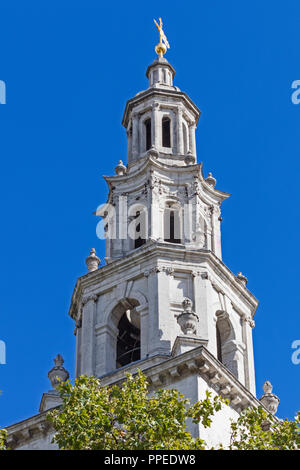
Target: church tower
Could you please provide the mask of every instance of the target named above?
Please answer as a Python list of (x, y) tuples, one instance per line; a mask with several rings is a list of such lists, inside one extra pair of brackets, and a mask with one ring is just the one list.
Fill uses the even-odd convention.
[[(253, 319), (258, 302), (247, 288), (247, 278), (240, 273), (234, 275), (222, 261), (221, 242), (221, 204), (230, 195), (215, 188), (216, 180), (211, 173), (204, 177), (201, 163), (197, 162), (195, 130), (201, 113), (192, 100), (173, 83), (175, 70), (163, 56), (169, 46), (160, 21), (157, 25), (161, 40), (155, 49), (159, 57), (147, 68), (148, 87), (127, 102), (122, 122), (128, 136), (127, 166), (120, 160), (115, 169), (115, 175), (105, 178), (109, 188), (107, 203), (97, 209), (96, 215), (101, 216), (106, 240), (105, 264), (99, 267), (100, 261), (93, 248), (86, 260), (88, 273), (78, 279), (73, 293), (69, 314), (75, 321), (76, 349), (76, 376), (85, 374), (99, 378), (102, 385), (122, 384), (128, 371), (133, 374), (140, 368), (147, 376), (151, 392), (160, 388), (176, 388), (193, 402), (206, 398), (206, 392), (227, 397), (228, 403), (214, 417), (211, 427), (206, 429), (197, 424), (189, 423), (190, 431), (194, 437), (200, 436), (210, 446), (229, 445), (231, 419), (236, 420), (243, 409), (262, 405), (271, 413), (275, 415), (280, 399), (272, 393), (272, 384), (267, 380), (264, 385), (264, 393), (259, 402), (255, 395), (255, 377), (252, 341)], [(56, 388), (58, 378), (65, 381), (70, 373), (63, 367), (64, 359), (58, 354), (48, 375), (52, 388), (42, 396), (39, 414), (9, 427), (7, 441), (12, 449), (54, 449), (58, 446), (51, 441), (54, 433), (46, 418), (48, 410), (62, 403)]]
[(102, 383), (115, 383), (122, 379), (127, 371), (144, 370), (153, 387), (175, 387), (193, 400), (200, 399), (205, 388), (230, 398), (230, 415), (234, 417), (245, 407), (256, 403), (254, 365), (252, 339), (253, 318), (258, 302), (246, 287), (247, 279), (241, 273), (233, 274), (222, 261), (221, 242), (221, 204), (230, 195), (216, 188), (216, 180), (210, 172), (206, 178), (203, 174), (202, 163), (197, 162), (196, 141), (196, 129), (201, 112), (191, 99), (173, 83), (175, 70), (163, 56), (166, 49), (165, 36), (160, 28), (160, 42), (156, 48), (158, 56), (146, 71), (148, 87), (127, 102), (122, 122), (128, 136), (127, 166), (120, 160), (115, 169), (115, 176), (105, 177), (109, 190), (107, 203), (98, 209), (97, 214), (103, 218), (106, 241), (105, 265), (98, 267), (100, 261), (93, 249), (87, 259), (88, 273), (77, 280), (69, 313), (76, 323), (76, 376), (86, 374), (102, 378)]

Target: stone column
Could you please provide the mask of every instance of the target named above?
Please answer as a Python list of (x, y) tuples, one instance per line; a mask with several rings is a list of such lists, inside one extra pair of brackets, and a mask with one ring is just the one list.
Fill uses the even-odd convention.
[(191, 244), (193, 240), (193, 201), (189, 201), (189, 203), (185, 203), (184, 205), (183, 218), (184, 241), (185, 244)]
[(87, 296), (83, 298), (82, 326), (81, 347), (81, 374), (85, 374), (91, 377), (95, 373), (94, 369), (95, 355), (95, 336), (94, 331), (96, 311), (96, 307), (97, 295), (92, 294)]
[(96, 346), (96, 376), (100, 377), (116, 369), (116, 354), (117, 346), (118, 328), (111, 324), (101, 324), (95, 326)]
[(245, 378), (245, 384), (246, 386), (255, 397), (256, 395), (255, 372), (254, 361), (253, 347), (252, 330), (254, 328), (255, 324), (254, 320), (249, 317), (244, 317), (244, 320), (243, 324), (245, 340), (247, 354), (247, 358)]
[(150, 218), (151, 220), (149, 225), (150, 231), (150, 235), (151, 239), (156, 240), (159, 238), (160, 231), (159, 222), (160, 224), (159, 211), (159, 205), (156, 200), (152, 196), (152, 202), (150, 206)]
[(157, 151), (159, 144), (159, 128), (158, 124), (159, 116), (158, 111), (159, 113), (159, 104), (158, 102), (154, 102), (152, 106), (152, 115), (151, 130), (152, 136), (151, 134), (152, 140), (152, 147), (156, 149)]
[(221, 242), (221, 237), (220, 222), (219, 217), (220, 219), (220, 211), (218, 207), (216, 206), (212, 206), (211, 214), (212, 234), (211, 239), (212, 237), (212, 250), (219, 259), (222, 259)]
[(74, 333), (76, 336), (76, 349), (75, 368), (75, 378), (76, 378), (81, 375), (81, 342), (82, 330), (82, 326), (81, 319), (80, 321), (76, 321), (76, 325)]
[(145, 273), (145, 276), (148, 277), (148, 292), (152, 294), (149, 297), (149, 355), (152, 356), (159, 354), (165, 355), (170, 354), (171, 348), (171, 334), (172, 326), (171, 322), (176, 320), (170, 316), (169, 289), (169, 282), (167, 274), (160, 267), (156, 267)]
[(183, 132), (182, 125), (183, 127), (182, 114), (182, 108), (180, 105), (177, 110), (177, 154), (182, 155), (183, 155), (184, 151), (183, 146)]
[(204, 272), (197, 272), (195, 271), (192, 273), (194, 281), (194, 300), (195, 312), (199, 319), (197, 336), (201, 339), (208, 341), (208, 324), (209, 306), (211, 285), (208, 277), (208, 273)]
[(189, 149), (192, 155), (196, 157), (196, 148), (195, 135), (195, 131), (196, 127), (195, 124), (191, 124), (189, 127)]
[(111, 259), (112, 254), (111, 251), (111, 240), (106, 231), (105, 233), (105, 259), (106, 263), (109, 263)]
[(141, 349), (141, 359), (143, 359), (147, 357), (149, 344), (148, 346), (149, 321), (148, 310), (148, 306), (149, 305), (145, 304), (139, 306), (135, 308), (136, 312), (139, 314), (140, 318), (140, 329), (141, 335), (140, 339)]
[(129, 164), (132, 160), (132, 137), (131, 133), (130, 126), (128, 126), (127, 131), (126, 129), (128, 144), (128, 158), (127, 160)]
[(137, 159), (139, 154), (139, 123), (138, 114), (136, 113), (135, 112), (132, 116), (132, 154), (133, 160)]

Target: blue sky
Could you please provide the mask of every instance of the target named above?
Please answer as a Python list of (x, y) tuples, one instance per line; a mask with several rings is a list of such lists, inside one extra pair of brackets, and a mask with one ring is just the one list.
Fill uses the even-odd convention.
[(202, 112), (197, 131), (198, 161), (203, 161), (205, 174), (211, 171), (217, 179), (217, 188), (233, 194), (223, 205), (222, 241), (223, 260), (234, 273), (241, 271), (249, 278), (248, 287), (261, 302), (255, 316), (254, 345), (258, 396), (262, 393), (262, 384), (267, 377), (274, 385), (274, 392), (280, 397), (279, 416), (292, 418), (300, 408), (299, 391), (300, 365), (292, 364), (292, 342), (300, 338), (299, 311), (299, 128), (300, 122), (300, 105), (291, 104), (292, 82), (300, 78), (300, 3), (292, 0), (287, 2), (222, 0), (204, 1), (127, 2), (71, 1), (0, 1), (0, 77), (7, 85), (7, 104), (0, 106), (0, 153), (1, 157), (0, 186), (2, 225), (0, 233), (0, 339), (7, 345), (7, 365), (0, 365), (0, 426), (8, 425), (37, 413), (42, 393), (50, 389), (47, 374), (57, 353), (62, 353), (73, 378), (75, 351), (74, 325), (67, 313), (76, 278), (86, 272), (85, 259), (92, 246), (103, 259), (105, 246), (96, 236), (96, 219), (92, 212), (106, 200), (107, 187), (101, 175), (112, 175), (119, 159), (126, 161), (126, 136), (120, 122), (126, 101), (147, 86), (146, 68), (155, 58), (154, 46), (158, 40), (153, 18), (162, 16), (171, 48), (166, 57), (176, 70), (175, 83), (193, 99)]

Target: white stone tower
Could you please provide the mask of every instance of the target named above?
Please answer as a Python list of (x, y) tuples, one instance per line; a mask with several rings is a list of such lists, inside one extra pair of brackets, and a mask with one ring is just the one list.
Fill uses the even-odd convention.
[[(206, 391), (227, 397), (230, 404), (217, 413), (210, 429), (205, 429), (195, 424), (190, 424), (191, 433), (206, 440), (209, 445), (228, 444), (230, 431), (230, 418), (236, 419), (245, 407), (262, 405), (272, 413), (276, 412), (280, 400), (272, 392), (272, 385), (267, 381), (264, 385), (264, 394), (259, 402), (255, 396), (255, 381), (252, 339), (253, 319), (258, 303), (247, 287), (247, 278), (240, 273), (235, 275), (222, 263), (221, 242), (221, 203), (230, 196), (216, 188), (216, 180), (210, 172), (204, 179), (201, 163), (197, 163), (195, 133), (200, 111), (188, 96), (173, 84), (175, 70), (164, 57), (168, 44), (161, 27), (157, 25), (160, 32), (160, 43), (155, 47), (159, 57), (147, 68), (148, 88), (127, 102), (122, 123), (127, 132), (128, 144), (127, 166), (120, 160), (115, 169), (115, 176), (105, 178), (109, 188), (108, 200), (97, 212), (104, 220), (106, 239), (105, 265), (99, 267), (101, 262), (93, 248), (86, 260), (88, 273), (78, 279), (73, 294), (69, 313), (75, 322), (76, 348), (76, 376), (87, 374), (100, 378), (103, 385), (122, 382), (126, 372), (135, 373), (138, 368), (144, 371), (153, 390), (163, 387), (176, 388), (193, 402), (204, 398)], [(51, 441), (54, 431), (46, 420), (46, 411), (62, 402), (54, 389), (43, 395), (39, 414), (8, 428), (8, 440), (13, 449), (56, 449)], [(48, 376), (54, 388), (57, 376), (67, 378), (68, 372), (62, 367), (63, 359), (59, 354)]]
[[(222, 263), (221, 244), (221, 204), (230, 195), (215, 188), (216, 180), (211, 174), (204, 178), (201, 163), (197, 163), (195, 133), (200, 111), (188, 96), (172, 83), (176, 71), (164, 57), (159, 57), (147, 68), (149, 87), (127, 102), (122, 123), (126, 130), (128, 141), (128, 162), (126, 167), (121, 160), (115, 170), (116, 176), (104, 177), (109, 187), (108, 202), (96, 213), (104, 218), (106, 235), (106, 265), (98, 269), (99, 260), (93, 250), (87, 260), (89, 273), (77, 280), (69, 313), (76, 323), (76, 375), (85, 374), (97, 376), (110, 383), (120, 380), (126, 371), (141, 368), (151, 377), (153, 386), (175, 386), (193, 399), (200, 398), (199, 377), (204, 380), (206, 388), (213, 387), (216, 393), (227, 395), (236, 413), (255, 399), (255, 383), (252, 338), (253, 318), (258, 302), (246, 287), (247, 279), (240, 272), (236, 276)], [(186, 381), (186, 375), (197, 377), (193, 384)]]

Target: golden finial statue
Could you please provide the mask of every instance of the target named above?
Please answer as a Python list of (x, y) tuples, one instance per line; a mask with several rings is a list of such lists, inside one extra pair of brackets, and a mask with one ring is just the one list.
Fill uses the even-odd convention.
[(163, 56), (170, 47), (169, 43), (164, 32), (162, 28), (163, 25), (162, 20), (163, 19), (159, 18), (159, 24), (157, 23), (155, 19), (154, 20), (154, 21), (159, 32), (160, 38), (160, 42), (155, 46), (155, 50), (159, 57), (163, 57)]

